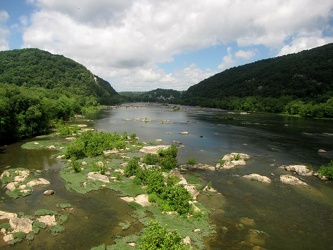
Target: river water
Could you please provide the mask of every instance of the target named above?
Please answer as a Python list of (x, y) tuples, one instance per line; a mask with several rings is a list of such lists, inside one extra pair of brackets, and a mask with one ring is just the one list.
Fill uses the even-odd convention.
[[(211, 182), (213, 187), (223, 195), (219, 196), (200, 196), (199, 198), (211, 211), (210, 219), (216, 226), (216, 234), (206, 241), (207, 249), (251, 249), (254, 244), (267, 249), (333, 249), (333, 184), (329, 181), (323, 181), (314, 176), (302, 177), (309, 187), (298, 187), (282, 184), (279, 180), (279, 176), (288, 172), (278, 167), (283, 165), (298, 164), (312, 165), (315, 170), (333, 160), (333, 121), (307, 119), (267, 114), (243, 114), (211, 109), (180, 106), (180, 110), (174, 111), (172, 105), (137, 103), (124, 105), (103, 110), (91, 126), (100, 131), (136, 134), (141, 142), (151, 142), (161, 139), (163, 144), (182, 143), (178, 153), (178, 162), (185, 162), (190, 158), (195, 158), (197, 162), (214, 165), (223, 155), (233, 152), (247, 153), (251, 156), (246, 165), (227, 170), (213, 171), (198, 171), (204, 183)], [(2, 189), (0, 194), (2, 198), (1, 210), (22, 211), (26, 213), (42, 205), (49, 209), (57, 203), (68, 202), (72, 204), (76, 211), (66, 225), (66, 231), (60, 235), (51, 238), (45, 234), (42, 241), (39, 236), (30, 244), (21, 244), (14, 249), (37, 249), (46, 243), (47, 249), (89, 249), (102, 243), (111, 244), (114, 238), (122, 234), (117, 223), (126, 220), (131, 220), (129, 214), (132, 210), (126, 203), (118, 199), (114, 192), (106, 190), (97, 191), (87, 195), (78, 195), (66, 191), (57, 171), (61, 166), (61, 162), (49, 159), (50, 151), (34, 151), (20, 149), (22, 142), (0, 148), (0, 166), (2, 170), (9, 167), (22, 167), (47, 170), (42, 173), (52, 183), (50, 188), (56, 190), (56, 195), (52, 197), (44, 197), (38, 190), (30, 196), (13, 200), (6, 197)], [(255, 173), (267, 176), (272, 179), (272, 184), (264, 184), (244, 179), (241, 175)], [(325, 149), (327, 153), (318, 153), (318, 149)], [(186, 131), (188, 135), (179, 134)]]

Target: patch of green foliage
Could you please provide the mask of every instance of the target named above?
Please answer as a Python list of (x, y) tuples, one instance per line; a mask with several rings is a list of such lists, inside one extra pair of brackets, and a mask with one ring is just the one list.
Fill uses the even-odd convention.
[(35, 212), (35, 216), (39, 216), (50, 215), (58, 215), (58, 212), (57, 212), (53, 210), (44, 209), (40, 209)]
[(22, 241), (26, 238), (26, 234), (23, 232), (18, 232), (14, 234), (13, 237), (14, 239), (10, 241), (9, 240), (9, 245), (15, 245), (16, 243), (20, 243)]
[(86, 131), (79, 136), (74, 140), (73, 140), (67, 148), (66, 155), (65, 153), (66, 158), (70, 158), (74, 157), (78, 159), (86, 157), (94, 157), (100, 155), (102, 155), (104, 150), (117, 149), (126, 149), (126, 144), (127, 136), (120, 135), (116, 133), (110, 133), (91, 131)]
[(162, 249), (165, 250), (183, 250), (190, 249), (190, 246), (184, 243), (182, 238), (180, 234), (176, 231), (169, 230), (166, 226), (162, 226), (159, 222), (152, 220), (147, 226), (144, 230), (144, 232), (140, 240), (139, 249), (144, 250)]
[(60, 203), (55, 205), (58, 206), (56, 207), (63, 209), (69, 208), (73, 206), (69, 203)]
[(62, 121), (60, 121), (54, 124), (56, 130), (60, 135), (65, 136), (70, 136), (77, 133), (81, 128), (78, 126), (73, 126), (69, 124)]
[(195, 158), (193, 157), (188, 159), (186, 164), (193, 165), (195, 165), (197, 162)]
[(61, 225), (57, 224), (58, 225), (54, 225), (50, 226), (50, 228), (51, 234), (55, 236), (64, 231), (65, 231), (65, 227)]
[(200, 175), (198, 174), (194, 174), (189, 176), (186, 178), (186, 179), (189, 185), (190, 184), (200, 184), (201, 182)]
[(126, 230), (131, 226), (131, 222), (127, 221), (122, 222), (118, 223), (118, 225), (123, 229), (121, 230)]
[(37, 234), (39, 233), (40, 229), (40, 228), (44, 229), (46, 228), (46, 224), (42, 222), (36, 221), (34, 221), (32, 227), (34, 233)]
[(139, 168), (139, 158), (137, 157), (133, 157), (128, 163), (125, 168), (124, 171), (125, 176), (129, 177), (135, 175)]
[(329, 179), (333, 179), (333, 161), (331, 161), (327, 166), (323, 165), (319, 168), (318, 172), (320, 176), (324, 176)]
[(12, 229), (9, 223), (5, 222), (5, 223), (0, 224), (0, 229), (6, 229), (4, 230), (8, 231)]

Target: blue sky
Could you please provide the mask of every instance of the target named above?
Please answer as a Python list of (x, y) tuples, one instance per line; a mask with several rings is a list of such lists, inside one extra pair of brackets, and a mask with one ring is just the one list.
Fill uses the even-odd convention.
[(0, 0), (0, 50), (7, 50), (34, 47), (71, 58), (84, 65), (93, 73), (110, 82), (116, 91), (146, 91), (158, 88), (169, 88), (179, 90), (184, 90), (210, 76), (229, 68), (263, 59), (297, 52), (333, 42), (333, 0), (277, 0), (273, 1), (255, 0), (241, 0), (237, 1), (225, 0), (102, 0), (96, 1), (82, 0)]

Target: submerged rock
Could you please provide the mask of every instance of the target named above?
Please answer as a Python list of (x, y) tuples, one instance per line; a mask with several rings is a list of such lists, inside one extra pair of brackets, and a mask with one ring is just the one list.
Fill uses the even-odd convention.
[(280, 177), (280, 181), (285, 184), (294, 185), (302, 185), (307, 186), (307, 184), (306, 183), (302, 181), (298, 178), (294, 176), (288, 175), (281, 175)]
[(290, 165), (288, 166), (284, 166), (285, 170), (295, 172), (300, 175), (305, 176), (309, 176), (313, 175), (313, 171), (306, 166), (304, 165)]
[(265, 176), (263, 176), (258, 174), (252, 173), (254, 174), (245, 175), (243, 176), (244, 178), (253, 180), (264, 183), (271, 183), (271, 179)]

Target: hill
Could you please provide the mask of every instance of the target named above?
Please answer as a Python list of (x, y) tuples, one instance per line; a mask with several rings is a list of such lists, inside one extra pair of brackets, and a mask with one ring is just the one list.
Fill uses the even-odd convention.
[(94, 75), (82, 65), (70, 59), (60, 55), (54, 55), (48, 52), (36, 49), (23, 49), (19, 50), (5, 51), (0, 52), (0, 144), (10, 143), (19, 140), (23, 138), (45, 133), (51, 124), (58, 121), (64, 121), (77, 114), (81, 114), (88, 110), (95, 109), (98, 104), (105, 104), (103, 105), (115, 104), (121, 101), (122, 97), (111, 87), (109, 83)]
[(202, 81), (188, 89), (186, 93), (188, 97), (221, 98), (231, 96), (241, 97), (252, 96), (272, 97), (291, 96), (298, 98), (316, 97), (324, 94), (329, 91), (333, 91), (333, 44), (329, 44), (324, 46), (309, 50), (304, 51), (297, 53), (259, 61), (238, 67), (231, 68)]
[(333, 44), (327, 45), (297, 53), (259, 61), (241, 66), (231, 68), (206, 79), (191, 87), (184, 93), (181, 103), (189, 105), (197, 105), (232, 110), (256, 111), (265, 112), (273, 112), (277, 113), (284, 112), (294, 115), (300, 115), (306, 117), (333, 118)]
[(21, 49), (17, 50), (5, 51), (0, 52), (0, 83), (14, 84), (18, 86), (33, 87), (42, 87), (48, 89), (56, 89), (58, 92), (64, 90), (73, 94), (84, 96), (90, 96), (94, 98), (101, 104), (111, 104), (114, 102), (113, 98), (117, 98), (118, 95), (108, 82), (94, 75), (82, 65), (72, 60), (61, 55), (54, 55), (48, 52), (37, 49)]

